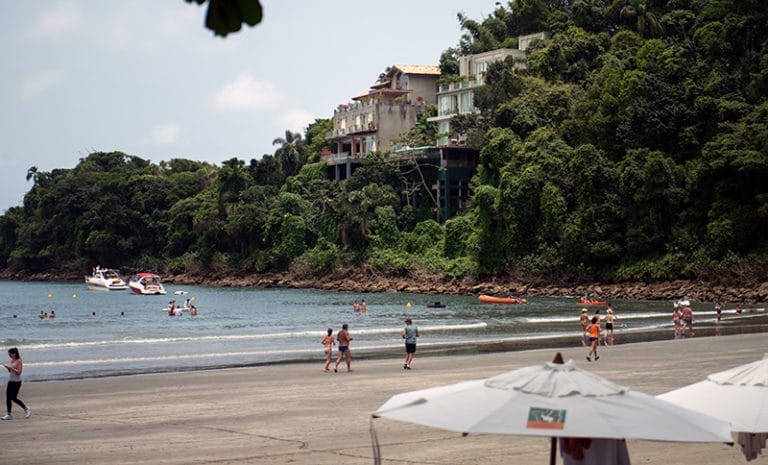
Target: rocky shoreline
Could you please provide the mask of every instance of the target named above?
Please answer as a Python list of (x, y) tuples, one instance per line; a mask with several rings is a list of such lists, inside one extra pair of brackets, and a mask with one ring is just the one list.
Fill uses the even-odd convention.
[[(203, 274), (186, 273), (178, 274), (163, 273), (163, 281), (174, 284), (203, 285), (223, 287), (291, 288), (316, 289), (343, 292), (401, 292), (434, 295), (506, 295), (512, 290), (524, 296), (580, 296), (591, 292), (603, 299), (659, 300), (675, 300), (685, 296), (696, 301), (709, 302), (720, 300), (724, 303), (760, 303), (768, 301), (768, 281), (759, 281), (748, 283), (713, 283), (685, 280), (658, 282), (592, 283), (559, 283), (543, 280), (527, 281), (517, 278), (503, 278), (497, 277), (485, 279), (469, 278), (457, 279), (423, 273), (415, 273), (408, 276), (392, 276), (367, 268), (341, 270), (321, 275), (294, 272), (272, 273), (244, 273), (234, 270), (214, 271)], [(4, 270), (0, 275), (0, 279), (47, 281), (59, 280), (74, 281), (83, 280), (79, 273), (67, 272), (27, 273)]]

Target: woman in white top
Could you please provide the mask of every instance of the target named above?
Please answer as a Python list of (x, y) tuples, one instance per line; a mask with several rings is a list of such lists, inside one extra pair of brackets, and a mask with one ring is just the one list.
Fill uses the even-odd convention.
[(12, 402), (14, 402), (24, 409), (26, 418), (31, 417), (31, 409), (24, 404), (18, 397), (21, 386), (21, 375), (23, 368), (23, 362), (16, 347), (7, 350), (11, 361), (3, 365), (9, 372), (9, 379), (6, 392), (6, 399), (7, 413), (1, 420), (10, 420), (13, 418), (11, 414)]

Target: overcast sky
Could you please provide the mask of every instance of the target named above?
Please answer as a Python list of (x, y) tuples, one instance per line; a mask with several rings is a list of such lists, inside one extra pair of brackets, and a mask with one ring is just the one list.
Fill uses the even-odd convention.
[(316, 118), (329, 118), (337, 105), (367, 90), (385, 68), (393, 64), (438, 64), (441, 51), (458, 43), (461, 34), (455, 14), (460, 11), (477, 20), (491, 14), (496, 1), (478, 0), (391, 0), (384, 2), (361, 0), (263, 0), (264, 22), (221, 39), (203, 26), (206, 8), (180, 0), (0, 0), (0, 212), (20, 204), (32, 184), (25, 180), (28, 168), (35, 166), (42, 171), (73, 167), (92, 151), (120, 151), (156, 162), (184, 157), (218, 164), (234, 156), (247, 161), (275, 151), (271, 141), (284, 135), (286, 129), (301, 131)]

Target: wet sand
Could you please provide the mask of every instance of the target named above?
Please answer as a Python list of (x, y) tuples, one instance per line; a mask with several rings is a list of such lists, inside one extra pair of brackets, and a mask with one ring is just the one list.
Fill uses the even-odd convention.
[[(0, 422), (1, 464), (287, 464), (302, 465), (373, 464), (369, 430), (371, 413), (395, 393), (495, 375), (512, 369), (552, 360), (555, 348), (516, 352), (447, 356), (416, 357), (411, 371), (402, 370), (402, 359), (352, 361), (354, 372), (322, 373), (322, 362), (234, 369), (49, 382), (24, 383), (20, 397), (33, 408), (33, 417), (26, 420), (15, 405), (16, 420)], [(560, 349), (565, 357), (617, 383), (654, 395), (703, 379), (707, 374), (760, 359), (768, 346), (765, 333), (636, 343), (600, 348), (600, 361), (589, 363), (585, 360), (586, 348), (576, 346)], [(546, 439), (489, 435), (468, 436), (379, 418), (374, 421), (385, 464), (548, 464), (549, 443)], [(746, 463), (738, 448), (720, 444), (690, 444), (628, 441), (631, 462), (687, 465)]]

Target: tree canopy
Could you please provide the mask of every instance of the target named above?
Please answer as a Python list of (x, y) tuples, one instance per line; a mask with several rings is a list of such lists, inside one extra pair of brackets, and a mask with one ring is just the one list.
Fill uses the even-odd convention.
[[(403, 275), (421, 270), (457, 277), (513, 274), (548, 279), (659, 280), (682, 278), (737, 280), (768, 275), (768, 47), (768, 4), (757, 0), (512, 0), (480, 20), (458, 15), (463, 32), (456, 47), (448, 47), (439, 58), (444, 73), (456, 74), (458, 53), (478, 53), (501, 47), (517, 47), (518, 36), (547, 30), (547, 38), (530, 44), (526, 70), (509, 61), (492, 64), (474, 98), (480, 113), (455, 120), (480, 155), (469, 207), (453, 218), (442, 218), (430, 190), (441, 167), (397, 165), (384, 154), (374, 153), (347, 180), (331, 181), (321, 159), (330, 120), (317, 120), (302, 134), (288, 131), (274, 140), (275, 152), (247, 162), (234, 157), (218, 166), (178, 158), (154, 165), (138, 156), (117, 152), (89, 154), (73, 168), (43, 172), (32, 165), (26, 175), (31, 187), (21, 207), (10, 207), (0, 219), (0, 263), (8, 269), (38, 271), (53, 267), (89, 267), (96, 263), (130, 267), (153, 267), (176, 271), (203, 271), (229, 266), (252, 272), (297, 268), (320, 274), (340, 266), (363, 263), (380, 270)], [(436, 137), (434, 126), (423, 119), (400, 141), (419, 146)]]

